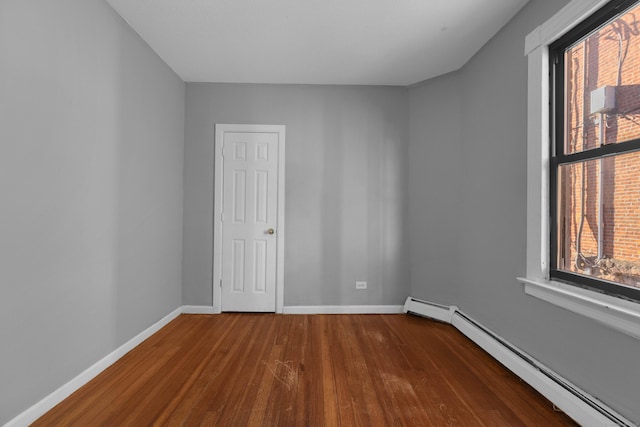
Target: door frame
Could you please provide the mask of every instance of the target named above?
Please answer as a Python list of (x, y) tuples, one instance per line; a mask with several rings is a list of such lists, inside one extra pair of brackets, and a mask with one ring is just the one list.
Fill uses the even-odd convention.
[(212, 287), (212, 304), (214, 313), (222, 313), (222, 303), (221, 281), (222, 273), (222, 232), (223, 228), (222, 219), (223, 212), (224, 166), (222, 151), (223, 147), (224, 135), (227, 132), (272, 133), (278, 133), (278, 187), (277, 208), (278, 216), (276, 228), (277, 232), (276, 251), (276, 313), (283, 313), (284, 293), (284, 275), (285, 207), (285, 133), (286, 127), (281, 125), (229, 124), (215, 124), (214, 158), (214, 198), (213, 221), (213, 264)]

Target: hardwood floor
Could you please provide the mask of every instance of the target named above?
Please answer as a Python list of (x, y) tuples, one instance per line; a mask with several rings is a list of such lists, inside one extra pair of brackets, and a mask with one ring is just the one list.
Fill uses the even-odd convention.
[(313, 315), (224, 314), (220, 315), (181, 315), (34, 423), (35, 426), (144, 426), (149, 425), (194, 426), (555, 426), (576, 425), (567, 416), (554, 410), (553, 405), (508, 371), (451, 326), (410, 315)]

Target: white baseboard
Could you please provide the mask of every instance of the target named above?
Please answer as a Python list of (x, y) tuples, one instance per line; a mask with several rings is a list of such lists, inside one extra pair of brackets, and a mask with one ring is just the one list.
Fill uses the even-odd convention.
[(526, 353), (503, 339), (462, 312), (455, 306), (449, 307), (412, 298), (408, 298), (405, 307), (405, 312), (413, 313), (449, 323), (474, 342), (502, 364), (548, 399), (569, 416), (584, 427), (636, 426), (602, 402), (585, 392), (542, 364)]
[(159, 330), (182, 313), (182, 307), (176, 309), (137, 335), (68, 382), (29, 408), (8, 422), (4, 427), (22, 427), (27, 426), (35, 421), (74, 392), (87, 383), (130, 351)]
[(321, 305), (317, 306), (287, 306), (283, 307), (283, 313), (286, 314), (398, 314), (403, 312), (403, 306), (399, 305), (353, 305), (349, 306), (327, 305)]
[(186, 305), (181, 307), (181, 313), (186, 314), (216, 314), (216, 313), (213, 306), (202, 306)]

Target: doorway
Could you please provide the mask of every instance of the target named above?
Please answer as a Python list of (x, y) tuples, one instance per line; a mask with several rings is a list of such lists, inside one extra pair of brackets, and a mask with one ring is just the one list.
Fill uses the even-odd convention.
[(215, 146), (213, 306), (215, 312), (229, 311), (250, 312), (282, 312), (284, 275), (284, 189), (285, 127), (280, 125), (236, 125), (220, 124), (216, 126)]

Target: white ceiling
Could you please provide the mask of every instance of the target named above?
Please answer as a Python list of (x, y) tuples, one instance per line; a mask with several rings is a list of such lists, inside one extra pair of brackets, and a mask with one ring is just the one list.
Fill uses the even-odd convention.
[(406, 85), (415, 83), (461, 68), (528, 0), (204, 0), (107, 0), (112, 6), (182, 79), (188, 82), (221, 82), (327, 84)]

